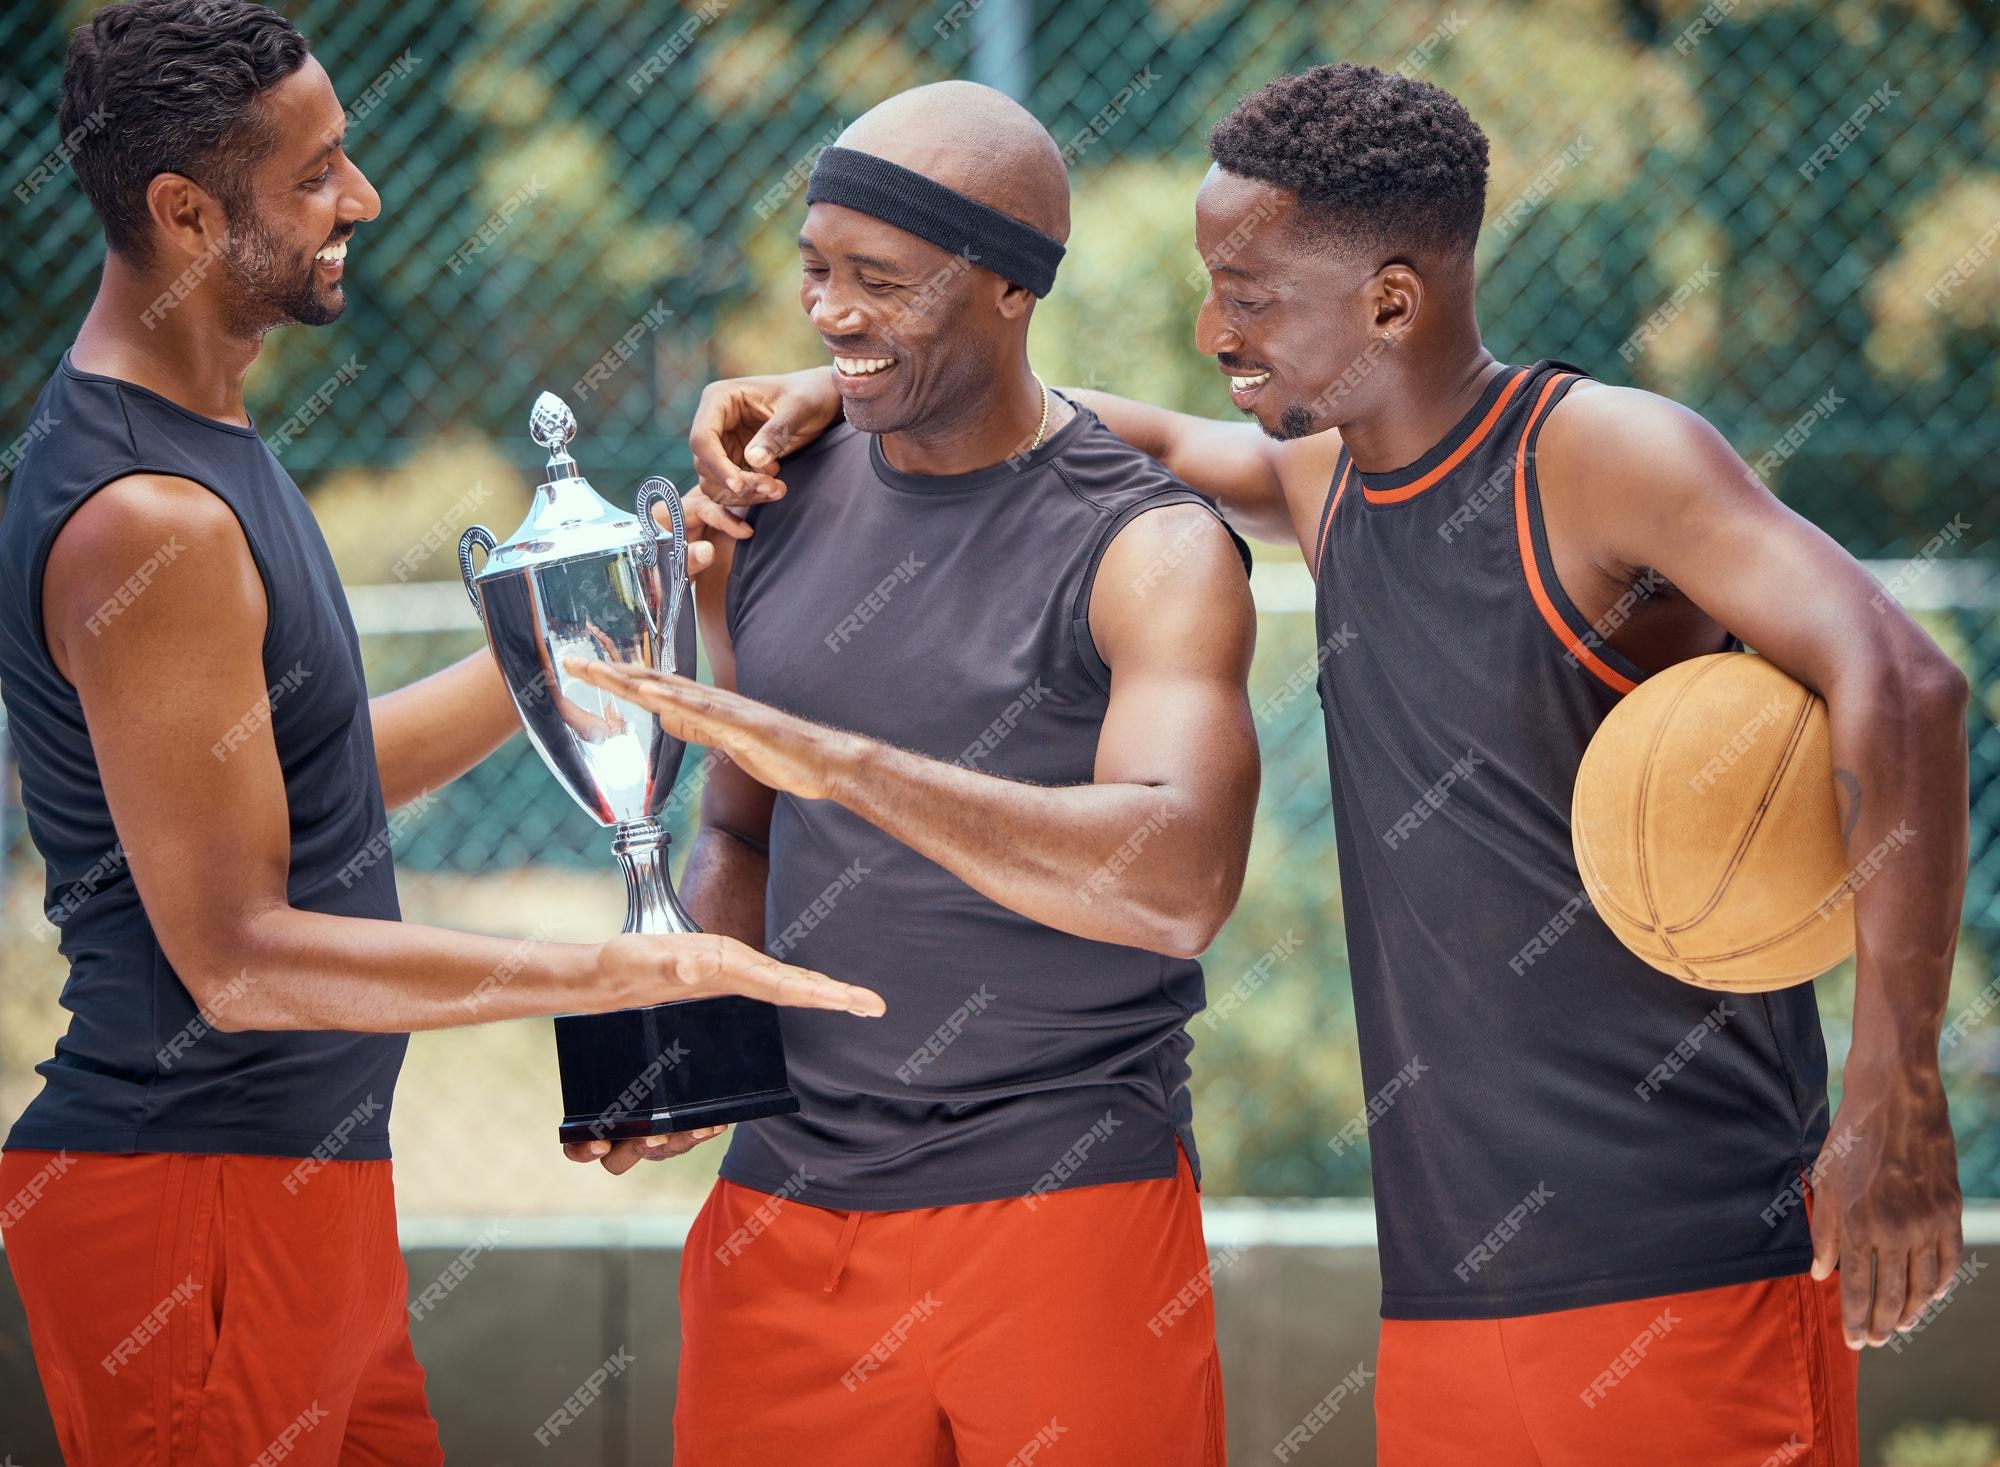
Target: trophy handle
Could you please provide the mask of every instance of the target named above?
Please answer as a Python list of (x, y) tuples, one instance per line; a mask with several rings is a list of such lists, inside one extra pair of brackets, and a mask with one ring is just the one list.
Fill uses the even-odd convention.
[(475, 573), (472, 561), (472, 549), (475, 544), (481, 546), (490, 556), (497, 544), (492, 534), (483, 526), (475, 525), (465, 531), (459, 543), (459, 561), (464, 588), (470, 602), (483, 621), (483, 609), (474, 587)]
[(660, 533), (652, 512), (656, 504), (665, 503), (673, 530), (669, 553), (668, 604), (662, 636), (669, 671), (692, 677), (695, 670), (675, 667), (675, 643), (683, 599), (687, 590), (687, 539), (680, 495), (669, 480), (656, 476), (646, 480), (641, 486), (637, 498), (637, 511), (642, 537), (639, 557), (641, 564), (651, 567), (657, 564)]

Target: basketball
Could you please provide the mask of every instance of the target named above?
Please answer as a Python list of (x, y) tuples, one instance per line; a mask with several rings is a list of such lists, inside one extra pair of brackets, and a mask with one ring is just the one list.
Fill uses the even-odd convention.
[(1602, 723), (1581, 761), (1572, 802), (1573, 842), (1584, 887), (1602, 919), (1633, 952), (1659, 970), (1702, 988), (1741, 992), (1772, 990), (1811, 979), (1843, 961), (1854, 949), (1852, 902), (1833, 776), (1829, 723), (1824, 701), (1755, 653), (1720, 653), (1683, 662), (1641, 683)]

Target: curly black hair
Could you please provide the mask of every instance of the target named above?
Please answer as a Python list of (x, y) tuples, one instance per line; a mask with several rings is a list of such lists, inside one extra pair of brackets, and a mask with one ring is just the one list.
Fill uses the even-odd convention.
[(146, 189), (161, 172), (181, 173), (214, 194), (234, 221), (250, 202), (247, 168), (263, 158), (273, 141), (258, 111), (258, 94), (296, 71), (308, 57), (308, 43), (284, 16), (250, 0), (131, 0), (102, 7), (72, 35), (62, 87), (59, 125), (74, 168), (102, 224), (108, 247), (136, 263), (145, 264), (150, 251)]
[(1322, 240), (1391, 249), (1415, 249), (1470, 256), (1483, 220), (1488, 169), (1488, 139), (1457, 99), (1440, 87), (1398, 73), (1342, 62), (1280, 77), (1247, 96), (1208, 134), (1207, 147), (1214, 162), (1229, 173), (1265, 182), (1297, 195), (1303, 222)]

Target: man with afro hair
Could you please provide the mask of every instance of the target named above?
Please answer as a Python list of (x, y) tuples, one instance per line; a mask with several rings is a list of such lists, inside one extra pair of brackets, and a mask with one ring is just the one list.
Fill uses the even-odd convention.
[[(1219, 423), (1094, 392), (1078, 394), (1115, 432), (1221, 503), (1245, 532), (1299, 545), (1312, 569), (1344, 914), (1365, 1083), (1372, 1094), (1414, 1072), (1368, 1123), (1384, 1292), (1377, 1411), (1379, 1461), (1397, 1465), (1856, 1463), (1856, 1351), (1885, 1343), (1948, 1287), (1961, 1258), (1960, 1191), (1936, 1052), (1966, 871), (1966, 680), (1854, 559), (1780, 502), (1699, 414), (1651, 393), (1599, 383), (1562, 361), (1509, 365), (1483, 347), (1475, 306), (1475, 247), (1486, 209), (1488, 141), (1459, 101), (1435, 85), (1346, 63), (1280, 78), (1247, 97), (1210, 133), (1211, 167), (1196, 197), (1196, 238), (1210, 278), (1195, 330), (1249, 424)], [(1859, 959), (1842, 1109), (1829, 1128), (1824, 1048), (1811, 986), (1720, 996), (1658, 973), (1620, 945), (1583, 896), (1567, 823), (1575, 774), (1590, 737), (1626, 691), (1675, 662), (1749, 644), (1826, 700), (1845, 841), (1858, 857), (1906, 826), (1915, 832), (1854, 896)], [(837, 411), (822, 370), (711, 387), (692, 435), (706, 493), (728, 505), (781, 496), (775, 460)]]

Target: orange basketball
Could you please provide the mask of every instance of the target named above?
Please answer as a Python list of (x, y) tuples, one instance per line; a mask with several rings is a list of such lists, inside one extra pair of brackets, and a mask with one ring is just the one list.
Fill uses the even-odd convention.
[(1693, 659), (1651, 677), (1624, 698), (1597, 731), (1579, 768), (1572, 808), (1573, 845), (1584, 886), (1599, 915), (1632, 951), (1659, 970), (1701, 987), (1732, 991), (1766, 991), (1812, 979), (1854, 952), (1852, 897), (1832, 771), (1829, 724), (1824, 702), (1791, 677), (1755, 654), (1723, 653)]

